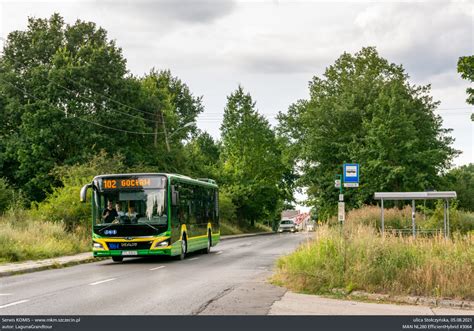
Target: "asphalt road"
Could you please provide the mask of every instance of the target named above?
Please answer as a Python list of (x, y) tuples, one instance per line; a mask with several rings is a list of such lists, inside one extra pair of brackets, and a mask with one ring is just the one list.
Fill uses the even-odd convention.
[(211, 254), (190, 254), (183, 262), (165, 258), (140, 258), (126, 259), (120, 264), (107, 260), (65, 268), (0, 278), (0, 315), (16, 314), (63, 315), (149, 315), (170, 314), (174, 315), (215, 314), (267, 314), (272, 304), (283, 296), (286, 290), (266, 284), (265, 279), (269, 276), (277, 258), (292, 251), (302, 242), (308, 239), (310, 235), (303, 233), (296, 233), (242, 238), (223, 241), (213, 249)]

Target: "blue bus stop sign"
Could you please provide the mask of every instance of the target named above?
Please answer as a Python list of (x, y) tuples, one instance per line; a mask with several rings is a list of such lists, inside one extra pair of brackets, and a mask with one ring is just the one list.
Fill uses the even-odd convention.
[(343, 177), (344, 187), (358, 187), (359, 185), (359, 164), (343, 164)]

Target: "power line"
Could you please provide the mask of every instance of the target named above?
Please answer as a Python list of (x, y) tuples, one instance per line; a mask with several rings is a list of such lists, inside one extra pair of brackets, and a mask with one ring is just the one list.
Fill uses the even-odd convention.
[[(153, 135), (156, 133), (149, 133), (133, 131), (125, 130), (112, 127), (98, 123), (93, 121), (87, 120), (78, 116), (72, 116), (72, 118), (81, 120), (82, 121), (101, 127), (112, 130), (131, 134), (146, 135)], [(15, 84), (8, 81), (0, 77), (0, 81), (1, 81), (10, 85), (16, 89), (24, 93), (35, 100), (40, 101), (44, 101), (35, 96), (28, 92), (24, 89), (20, 87)], [(65, 111), (54, 105), (53, 106), (50, 102), (46, 102), (52, 107), (55, 108), (63, 112)], [(165, 133), (163, 132), (157, 132), (160, 133)]]
[[(75, 91), (63, 86), (58, 83), (53, 81), (46, 76), (46, 80), (51, 83), (56, 85), (61, 88), (72, 93), (76, 93), (80, 97), (93, 103), (96, 105), (102, 106), (96, 101), (88, 97), (82, 95), (77, 91)], [(100, 93), (90, 89), (90, 91), (96, 94), (100, 95), (113, 102), (120, 105), (133, 110), (136, 110), (143, 113), (156, 116), (156, 114), (144, 111), (127, 105), (113, 99)], [(109, 110), (114, 111), (129, 117), (136, 118), (155, 123), (158, 123), (158, 121), (152, 120), (137, 116), (126, 113), (118, 110), (109, 108)], [(64, 76), (64, 78), (70, 81), (83, 87), (84, 88), (88, 88), (80, 83), (74, 81), (68, 77)], [(21, 64), (20, 62), (10, 57), (4, 57), (17, 64)]]
[[(118, 101), (106, 95), (96, 91), (91, 88), (90, 87), (90, 91), (97, 95), (101, 96), (107, 99), (112, 102), (130, 109), (133, 110), (135, 110), (143, 113), (146, 114), (155, 116), (156, 114), (146, 111), (133, 107)], [(67, 79), (67, 80), (84, 88), (88, 88), (88, 87), (76, 81), (75, 81), (68, 77), (64, 76), (63, 78)]]
[[(57, 83), (53, 82), (47, 78), (46, 78), (48, 81), (52, 83), (57, 85), (59, 87), (72, 93), (76, 93), (79, 94), (80, 97), (93, 103), (97, 105), (101, 105), (92, 99), (81, 95), (79, 92), (71, 90)], [(114, 111), (118, 113), (122, 114), (129, 117), (143, 120), (155, 123), (158, 123), (158, 121), (148, 119), (130, 114), (115, 109), (109, 108), (108, 107), (109, 110)]]
[[(117, 131), (132, 134), (149, 135), (153, 135), (156, 133), (144, 133), (119, 129), (104, 125), (91, 121), (85, 119), (77, 116), (73, 116), (72, 118), (78, 119), (85, 122), (101, 127), (114, 130)], [(158, 133), (162, 133), (164, 132), (160, 132)]]

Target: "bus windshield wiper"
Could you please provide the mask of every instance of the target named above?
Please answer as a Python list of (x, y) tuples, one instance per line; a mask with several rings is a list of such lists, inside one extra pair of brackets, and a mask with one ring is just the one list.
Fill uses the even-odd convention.
[(144, 224), (145, 224), (157, 231), (159, 231), (159, 229), (155, 227), (150, 224), (145, 222)]
[(113, 225), (116, 225), (113, 223), (110, 224), (100, 229), (99, 232), (101, 232), (106, 229)]

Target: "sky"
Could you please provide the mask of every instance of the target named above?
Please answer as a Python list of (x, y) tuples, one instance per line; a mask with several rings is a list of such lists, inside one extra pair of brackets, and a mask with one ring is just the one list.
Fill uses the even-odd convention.
[(272, 125), (278, 124), (275, 117), (278, 112), (285, 112), (295, 100), (308, 98), (308, 82), (315, 76), (321, 76), (327, 66), (331, 65), (344, 52), (354, 53), (366, 46), (375, 46), (380, 54), (391, 62), (403, 65), (410, 77), (410, 82), (419, 85), (431, 84), (433, 99), (441, 102), (437, 113), (443, 117), (443, 127), (453, 129), (451, 134), (455, 139), (454, 147), (463, 153), (454, 160), (455, 166), (474, 162), (474, 122), (469, 120), (474, 108), (466, 103), (466, 89), (470, 85), (455, 71), (459, 56), (474, 55), (474, 1), (468, 1), (347, 1), (337, 2), (315, 1), (239, 1), (217, 0), (105, 1), (14, 1), (0, 0), (0, 37), (4, 38), (12, 31), (26, 28), (28, 16), (47, 18), (54, 12), (60, 13), (67, 23), (73, 23), (78, 19), (95, 22), (107, 30), (109, 35), (123, 51), (130, 73), (140, 76), (149, 72), (151, 68), (168, 69), (188, 85), (195, 95), (202, 96), (205, 110), (198, 118), (198, 127), (217, 139), (227, 96), (241, 84), (252, 96), (260, 112), (266, 116)]

